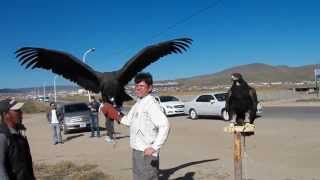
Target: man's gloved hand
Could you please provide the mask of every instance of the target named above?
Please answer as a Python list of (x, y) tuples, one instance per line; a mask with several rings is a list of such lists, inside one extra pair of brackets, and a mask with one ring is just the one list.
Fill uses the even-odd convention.
[(120, 121), (120, 120), (122, 116), (122, 114), (113, 107), (114, 106), (109, 103), (104, 103), (102, 109), (101, 107), (101, 111), (104, 115), (112, 120)]

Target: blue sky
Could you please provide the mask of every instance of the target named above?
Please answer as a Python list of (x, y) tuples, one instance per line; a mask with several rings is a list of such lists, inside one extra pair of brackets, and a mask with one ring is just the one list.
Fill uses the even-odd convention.
[[(73, 0), (66, 1), (58, 0), (53, 1), (33, 0), (24, 1), (20, 0), (4, 0), (0, 8), (1, 25), (0, 32), (0, 55), (1, 63), (0, 88), (10, 88), (40, 86), (44, 84), (52, 85), (54, 76), (51, 72), (39, 69), (33, 70), (26, 70), (19, 65), (13, 51), (23, 46), (41, 47), (66, 51), (80, 58), (87, 49), (94, 47), (97, 50), (89, 54), (86, 59), (88, 64), (98, 71), (110, 71), (120, 68), (128, 59), (145, 46), (162, 41), (182, 37), (191, 37), (194, 41), (190, 50), (182, 55), (170, 55), (149, 66), (145, 71), (151, 72), (156, 80), (173, 79), (213, 73), (238, 65), (252, 63), (264, 63), (274, 65), (281, 65), (298, 66), (302, 65), (320, 63), (319, 47), (320, 43), (320, 23), (320, 2), (315, 0), (296, 1), (292, 0), (248, 0), (244, 1), (224, 0), (209, 0), (189, 1), (167, 0), (158, 1), (150, 0), (131, 1), (117, 0), (93, 0), (89, 1)], [(58, 78), (57, 84), (72, 84), (68, 81)]]

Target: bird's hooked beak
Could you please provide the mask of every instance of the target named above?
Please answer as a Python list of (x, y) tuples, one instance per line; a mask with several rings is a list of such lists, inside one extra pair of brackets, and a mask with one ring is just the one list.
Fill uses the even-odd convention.
[(240, 78), (232, 75), (231, 78), (232, 82), (233, 82), (238, 86), (240, 86)]
[(239, 78), (232, 75), (231, 78), (232, 81), (238, 81), (239, 79)]

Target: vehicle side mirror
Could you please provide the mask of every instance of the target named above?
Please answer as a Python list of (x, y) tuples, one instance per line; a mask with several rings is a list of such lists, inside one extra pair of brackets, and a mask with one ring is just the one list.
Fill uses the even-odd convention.
[(212, 104), (216, 102), (216, 100), (212, 99), (210, 101), (211, 105)]

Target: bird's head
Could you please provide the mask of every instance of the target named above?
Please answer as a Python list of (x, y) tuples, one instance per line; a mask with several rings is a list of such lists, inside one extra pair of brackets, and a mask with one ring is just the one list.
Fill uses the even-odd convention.
[(233, 82), (234, 83), (238, 84), (243, 81), (243, 78), (241, 74), (239, 73), (232, 73), (231, 78), (231, 79)]

